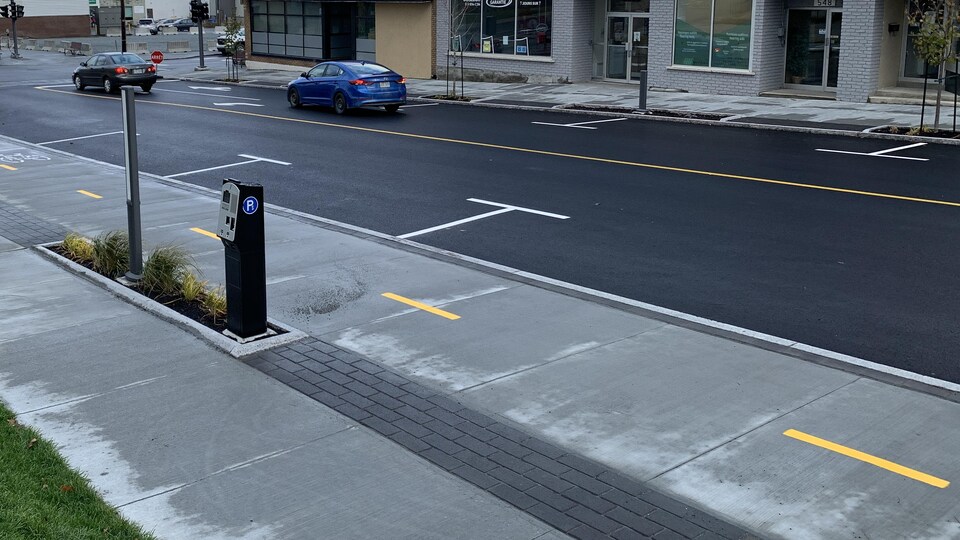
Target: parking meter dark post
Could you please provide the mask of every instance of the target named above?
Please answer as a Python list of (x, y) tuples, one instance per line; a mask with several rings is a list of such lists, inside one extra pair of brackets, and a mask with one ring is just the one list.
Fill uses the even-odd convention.
[(140, 209), (140, 202), (135, 105), (135, 91), (133, 87), (122, 87), (122, 114), (124, 130), (125, 173), (127, 189), (127, 206), (129, 249), (129, 270), (125, 277), (132, 281), (137, 281), (141, 278), (143, 269)]
[(639, 105), (639, 109), (642, 111), (647, 111), (647, 70), (641, 70), (640, 73)]
[(218, 228), (218, 234), (225, 248), (225, 270), (227, 309), (227, 331), (241, 338), (250, 338), (267, 333), (264, 218), (263, 189), (260, 184), (242, 182), (232, 179), (224, 179), (222, 186), (222, 194)]

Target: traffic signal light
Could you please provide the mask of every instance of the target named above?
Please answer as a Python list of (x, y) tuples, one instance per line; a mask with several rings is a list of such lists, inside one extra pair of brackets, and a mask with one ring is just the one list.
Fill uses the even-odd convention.
[(0, 5), (0, 17), (5, 18), (10, 18), (9, 7), (8, 5)]
[(196, 22), (199, 16), (199, 8), (200, 0), (190, 0), (190, 10), (191, 20)]
[(209, 18), (209, 8), (207, 3), (202, 3), (201, 6), (200, 17), (201, 21), (205, 20)]
[(19, 4), (14, 5), (16, 17), (15, 15), (16, 20), (24, 17), (24, 6), (20, 4)]

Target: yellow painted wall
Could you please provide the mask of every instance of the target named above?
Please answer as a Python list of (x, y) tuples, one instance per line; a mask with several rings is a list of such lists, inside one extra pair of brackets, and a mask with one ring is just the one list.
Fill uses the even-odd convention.
[(433, 11), (434, 3), (377, 3), (375, 8), (376, 48), (376, 61), (407, 77), (414, 78), (430, 78), (433, 74), (434, 56), (434, 22)]
[[(906, 33), (906, 26), (904, 18), (905, 4), (904, 0), (884, 0), (884, 16), (882, 28), (877, 29), (882, 35), (878, 84), (880, 88), (892, 86), (896, 86), (901, 68), (901, 58), (903, 46), (903, 40)], [(900, 24), (900, 29), (896, 36), (892, 35), (887, 31), (889, 23)]]

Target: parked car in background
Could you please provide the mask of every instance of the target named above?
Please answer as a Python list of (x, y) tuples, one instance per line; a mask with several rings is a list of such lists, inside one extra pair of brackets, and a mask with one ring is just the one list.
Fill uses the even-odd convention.
[(122, 86), (140, 86), (144, 92), (149, 92), (157, 79), (156, 66), (151, 62), (147, 62), (134, 53), (110, 52), (95, 55), (80, 64), (74, 71), (72, 79), (76, 89), (81, 92), (86, 86), (103, 86), (105, 93), (115, 93)]
[(289, 84), (287, 96), (289, 104), (295, 108), (308, 104), (332, 106), (337, 114), (344, 114), (349, 108), (366, 107), (383, 107), (388, 112), (393, 113), (406, 103), (406, 91), (405, 78), (386, 67), (372, 62), (360, 61), (338, 61), (320, 63)]
[(245, 41), (245, 30), (241, 29), (235, 37), (233, 43), (228, 43), (228, 34), (219, 34), (217, 37), (217, 43), (216, 47), (221, 55), (231, 56), (237, 48), (243, 48)]
[(151, 33), (155, 34), (159, 33), (165, 27), (169, 26), (179, 20), (181, 18), (167, 18), (158, 21), (155, 26), (154, 31)]
[(188, 18), (183, 18), (177, 20), (167, 26), (178, 28), (176, 29), (181, 32), (188, 31), (192, 28), (198, 25), (192, 19)]
[(138, 27), (143, 28), (149, 30), (151, 34), (156, 33), (156, 26), (157, 20), (150, 18), (142, 18), (138, 20)]

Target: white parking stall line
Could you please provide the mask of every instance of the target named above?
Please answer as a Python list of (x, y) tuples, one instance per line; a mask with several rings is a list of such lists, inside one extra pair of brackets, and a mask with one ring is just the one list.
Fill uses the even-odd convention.
[(542, 122), (531, 122), (532, 124), (553, 126), (558, 127), (564, 127), (584, 129), (596, 129), (598, 128), (586, 125), (589, 124), (612, 122), (627, 120), (627, 118), (613, 118), (611, 119), (598, 120), (566, 124)]
[(245, 106), (258, 107), (262, 107), (265, 105), (259, 104), (239, 102), (214, 102), (213, 105), (218, 106), (227, 106), (231, 107), (236, 106)]
[(423, 104), (403, 105), (402, 108), (422, 107), (431, 106), (436, 106), (440, 104), (438, 103), (427, 103)]
[(472, 198), (468, 198), (467, 201), (499, 207), (499, 209), (467, 218), (397, 236), (400, 238), (405, 239), (448, 228), (462, 224), (478, 220), (513, 211), (518, 211), (560, 219), (569, 219), (569, 216), (565, 216), (558, 214), (521, 207), (479, 199)]
[[(166, 88), (158, 90), (162, 93), (170, 92), (173, 93), (179, 93), (193, 95), (199, 95), (204, 96), (221, 98), (226, 97), (222, 94), (214, 94), (199, 92), (192, 92), (179, 90), (167, 89)], [(243, 97), (231, 95), (228, 99), (235, 100), (262, 101), (258, 98), (253, 98)], [(203, 87), (189, 87), (192, 88), (205, 88)]]
[(188, 88), (196, 90), (209, 90), (225, 92), (230, 92), (232, 89), (228, 86), (188, 86)]
[(190, 171), (165, 176), (165, 178), (173, 178), (204, 172), (226, 168), (258, 162), (265, 162), (283, 165), (290, 165), (290, 163), (249, 155), (241, 154), (237, 156), (248, 158), (248, 160), (240, 162)]
[(906, 156), (888, 155), (892, 152), (914, 148), (926, 145), (928, 143), (915, 143), (913, 144), (867, 153), (863, 152), (846, 151), (842, 150), (824, 149), (817, 148), (816, 151), (825, 152), (876, 157), (920, 161), (929, 161), (929, 159)]
[(124, 131), (114, 131), (116, 132), (111, 132), (78, 137), (56, 140), (44, 142), (37, 143), (35, 144), (42, 146), (85, 139), (120, 134)]
[(242, 157), (255, 160), (262, 161), (287, 166), (288, 166), (292, 163), (275, 160), (270, 159), (262, 157), (244, 154), (239, 154), (238, 157)]

